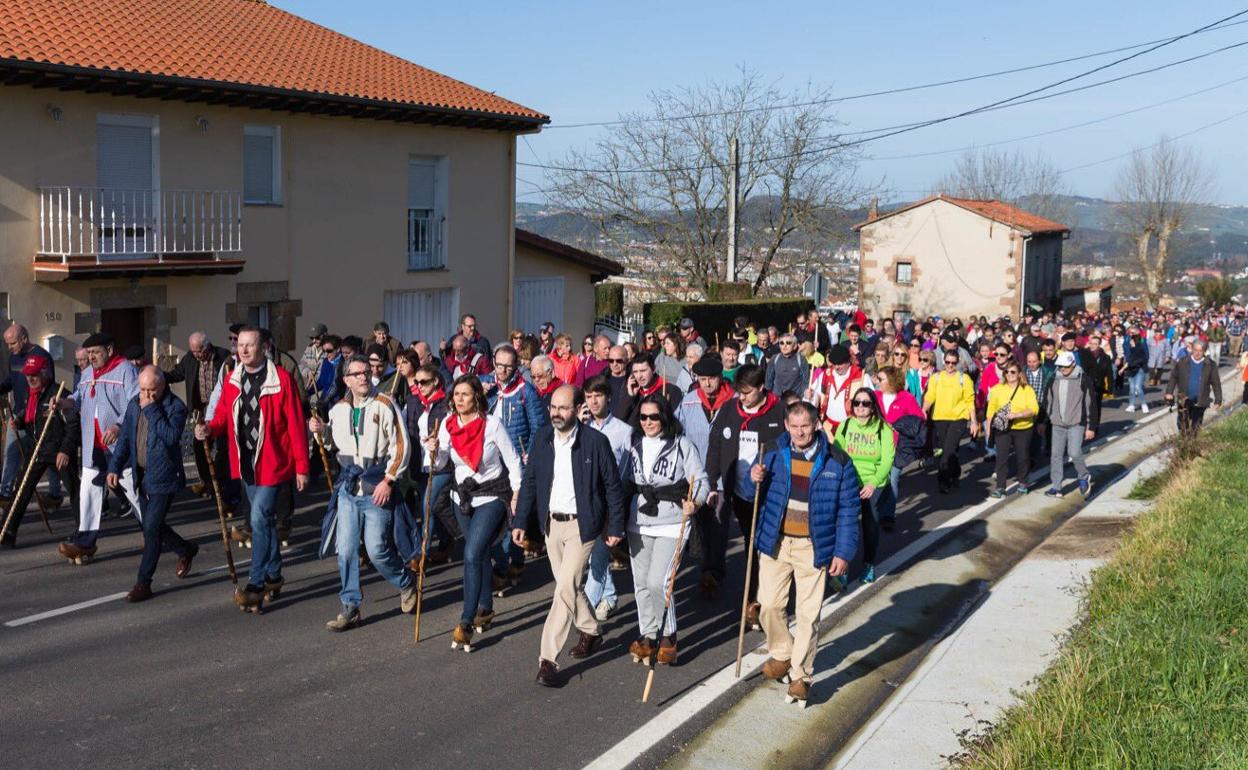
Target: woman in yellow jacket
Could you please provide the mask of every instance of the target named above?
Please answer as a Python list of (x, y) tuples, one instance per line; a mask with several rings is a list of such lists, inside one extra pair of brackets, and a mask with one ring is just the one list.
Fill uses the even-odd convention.
[(943, 352), (944, 369), (930, 377), (924, 399), (924, 409), (931, 413), (933, 444), (939, 454), (939, 463), (937, 476), (939, 493), (944, 494), (949, 492), (950, 487), (960, 485), (961, 466), (957, 455), (964, 425), (969, 427), (972, 438), (978, 436), (980, 427), (976, 418), (973, 382), (970, 377), (958, 369), (960, 359), (956, 348)]
[[(1034, 426), (1034, 419), (1040, 411), (1036, 393), (1028, 384), (1016, 362), (1011, 361), (1004, 370), (1004, 380), (989, 389), (987, 410), (988, 420), (987, 429), (989, 437), (995, 441), (996, 454), (995, 481), (992, 497), (1003, 498), (1008, 484), (1008, 459), (1012, 449), (1016, 459), (1018, 487), (1014, 490), (1018, 494), (1025, 494), (1029, 491), (1027, 481), (1030, 468), (1030, 447)], [(1008, 423), (1002, 430), (1000, 424), (993, 426), (998, 411)]]

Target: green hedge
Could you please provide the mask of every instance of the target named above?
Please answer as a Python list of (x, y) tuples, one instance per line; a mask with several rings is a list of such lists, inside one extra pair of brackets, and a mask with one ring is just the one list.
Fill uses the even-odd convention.
[(668, 302), (646, 303), (643, 307), (643, 316), (647, 328), (654, 329), (661, 325), (673, 326), (683, 317), (690, 317), (699, 331), (713, 345), (715, 332), (725, 335), (732, 329), (734, 317), (745, 316), (756, 325), (768, 326), (773, 325), (785, 331), (798, 314), (813, 309), (815, 303), (807, 297), (793, 298), (759, 298), (718, 302)]
[(723, 302), (744, 300), (753, 298), (752, 284), (746, 282), (709, 282), (706, 293), (709, 302)]
[(595, 317), (612, 316), (622, 316), (624, 311), (624, 288), (623, 284), (611, 282), (602, 282), (594, 286), (595, 298)]

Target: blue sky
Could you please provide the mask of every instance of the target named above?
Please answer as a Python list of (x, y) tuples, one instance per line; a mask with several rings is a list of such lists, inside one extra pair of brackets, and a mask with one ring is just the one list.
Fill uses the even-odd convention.
[[(393, 0), (270, 0), (278, 6), (413, 61), (547, 113), (555, 124), (614, 119), (619, 113), (645, 109), (649, 91), (734, 78), (742, 65), (789, 90), (831, 87), (836, 96), (955, 78), (1042, 62), (1174, 36), (1248, 8), (1248, 2), (1017, 2), (872, 3), (645, 0), (612, 3), (532, 0), (528, 2), (428, 3)], [(860, 170), (865, 179), (882, 181), (900, 197), (919, 195), (952, 165), (957, 153), (893, 161), (886, 157), (944, 150), (1014, 138), (1101, 118), (1248, 75), (1247, 46), (1171, 69), (1076, 94), (960, 120), (872, 143)], [(1061, 169), (1073, 169), (1156, 141), (1163, 134), (1180, 135), (1248, 109), (1247, 80), (1200, 95), (1095, 125), (1002, 146), (1049, 155)], [(837, 113), (851, 131), (936, 117), (976, 107), (1044, 85), (1131, 53), (1127, 52), (989, 80), (842, 104)], [(1248, 113), (1185, 138), (1216, 171), (1216, 199), (1222, 203), (1248, 204)], [(1076, 83), (1100, 80), (1248, 40), (1248, 23), (1188, 38)], [(520, 161), (552, 162), (571, 148), (588, 145), (602, 129), (548, 130), (519, 144)], [(1067, 183), (1079, 195), (1108, 196), (1120, 160), (1068, 172)], [(534, 190), (545, 182), (538, 169), (520, 169), (522, 200), (539, 201)]]

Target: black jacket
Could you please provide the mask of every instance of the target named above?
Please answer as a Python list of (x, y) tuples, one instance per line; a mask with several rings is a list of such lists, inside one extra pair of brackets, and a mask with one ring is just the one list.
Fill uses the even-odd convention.
[[(408, 467), (409, 477), (414, 480), (421, 479), (424, 475), (423, 467), (425, 450), (420, 438), (419, 420), (426, 410), (424, 405), (417, 397), (410, 397), (403, 412), (406, 429), (408, 433), (411, 449)], [(429, 409), (430, 415), (430, 429), (435, 421), (440, 422), (446, 419), (449, 409), (449, 398), (444, 398), (434, 403)], [(449, 462), (442, 472), (448, 474), (453, 472), (453, 466)]]
[[(1203, 366), (1200, 374), (1199, 393), (1196, 403), (1196, 408), (1204, 408), (1209, 406), (1211, 402), (1221, 406), (1223, 399), (1222, 388), (1217, 366), (1207, 355), (1203, 360)], [(1174, 363), (1164, 394), (1168, 396), (1177, 394), (1180, 405), (1187, 397), (1188, 380), (1191, 367), (1190, 357), (1185, 357)]]
[[(211, 397), (211, 392), (199, 394), (199, 383), (200, 361), (194, 354), (188, 352), (180, 360), (177, 365), (172, 371), (165, 373), (166, 383), (186, 382), (186, 402), (191, 410), (203, 412), (206, 408)], [(213, 364), (218, 370), (231, 356), (226, 349), (213, 345)]]
[[(637, 418), (642, 398), (640, 394), (630, 395), (625, 391), (620, 393), (620, 398), (613, 408), (613, 413), (616, 418), (629, 424), (635, 429), (639, 427)], [(663, 395), (666, 399), (674, 415), (685, 395), (677, 386), (670, 383), (666, 383), (656, 391), (654, 395)]]
[[(735, 493), (738, 452), (738, 442), (742, 419), (738, 410), (739, 400), (734, 398), (722, 407), (711, 425), (708, 443), (706, 468), (711, 489), (718, 489), (721, 481), (724, 493)], [(760, 453), (765, 448), (769, 451), (774, 449), (779, 436), (787, 432), (784, 425), (785, 409), (784, 402), (778, 399), (774, 405), (751, 419), (750, 428), (758, 433)]]
[[(53, 416), (37, 458), (39, 462), (54, 463), (56, 455), (61, 452), (70, 456), (72, 462), (77, 463), (77, 453), (80, 446), (81, 432), (76, 418), (68, 427), (63, 413), (59, 410)], [(51, 383), (40, 393), (38, 415), (32, 426), (25, 423), (25, 404), (14, 410), (13, 417), (19, 431), (19, 437), (28, 456), (44, 427), (47, 416), (47, 404), (58, 389), (56, 383)]]
[[(589, 543), (602, 535), (624, 537), (627, 517), (626, 499), (616, 460), (606, 435), (581, 424), (572, 445), (571, 453), (574, 488), (577, 508), (576, 512), (582, 543)], [(548, 425), (536, 434), (529, 449), (528, 462), (524, 470), (513, 527), (528, 530), (540, 525), (543, 532), (549, 532), (549, 506), (554, 474), (554, 428)]]
[(1114, 372), (1113, 361), (1110, 356), (1102, 351), (1096, 354), (1086, 348), (1079, 351), (1078, 361), (1085, 374), (1090, 376), (1097, 389), (1099, 395), (1109, 391), (1113, 380)]

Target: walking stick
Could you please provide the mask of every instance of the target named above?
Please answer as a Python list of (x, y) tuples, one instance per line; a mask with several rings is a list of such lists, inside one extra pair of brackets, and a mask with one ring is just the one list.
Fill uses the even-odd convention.
[[(32, 495), (35, 500), (43, 522), (50, 535), (55, 535), (49, 522), (47, 505), (42, 494), (38, 492), (36, 487)], [(15, 429), (15, 442), (18, 448), (19, 456), (23, 467), (29, 467), (33, 462), (33, 458), (27, 456), (24, 446), (21, 441), (20, 435)], [(34, 482), (37, 486), (39, 480), (36, 478)]]
[[(15, 497), (11, 503), (3, 524), (0, 528), (0, 540), (6, 535), (16, 508), (16, 502), (21, 499), (29, 482), (34, 463), (32, 458), (37, 457), (43, 443), (52, 420), (55, 415), (55, 411), (50, 411), (31, 454), (32, 461), (26, 463), (25, 471)], [(65, 389), (61, 382), (55, 395), (50, 403), (54, 405), (59, 401)], [(53, 535), (50, 525), (44, 512), (44, 522), (48, 527), (49, 533)], [(15, 440), (19, 442), (20, 449), (20, 436), (15, 436)]]
[[(428, 541), (431, 535), (432, 497), (432, 477), (433, 463), (431, 457), (430, 468), (430, 480), (426, 492), (424, 519), (422, 526), (422, 534), (421, 551), (417, 579), (417, 594), (414, 625), (414, 644), (420, 644), (420, 623), (423, 599), (423, 588), (428, 547)], [(440, 421), (435, 420), (431, 426), (430, 435), (436, 435), (440, 426)]]
[[(237, 586), (238, 580), (226, 522), (226, 515), (222, 493), (215, 466), (210, 439), (206, 438), (202, 440), (203, 449), (211, 481), (218, 514), (219, 527), (227, 562), (227, 568), (232, 584)], [(196, 410), (192, 419), (193, 426), (200, 424), (200, 411)]]
[[(735, 677), (740, 678), (742, 656), (744, 651), (744, 642), (750, 574), (753, 568), (758, 515), (761, 487), (761, 483), (755, 485), (750, 535), (748, 539), (747, 564), (743, 592), (736, 658)], [(758, 461), (761, 466), (765, 450), (765, 443), (759, 446)]]
[[(673, 557), (672, 569), (668, 577), (664, 606), (656, 636), (650, 665), (643, 690), (642, 703), (648, 702), (657, 668), (657, 653), (660, 641), (666, 622), (673, 595), (675, 582), (683, 552), (684, 537), (688, 520), (688, 513), (682, 513), (681, 525), (678, 534), (676, 551)], [(689, 478), (689, 488), (686, 500), (692, 500), (694, 495), (694, 477)]]

